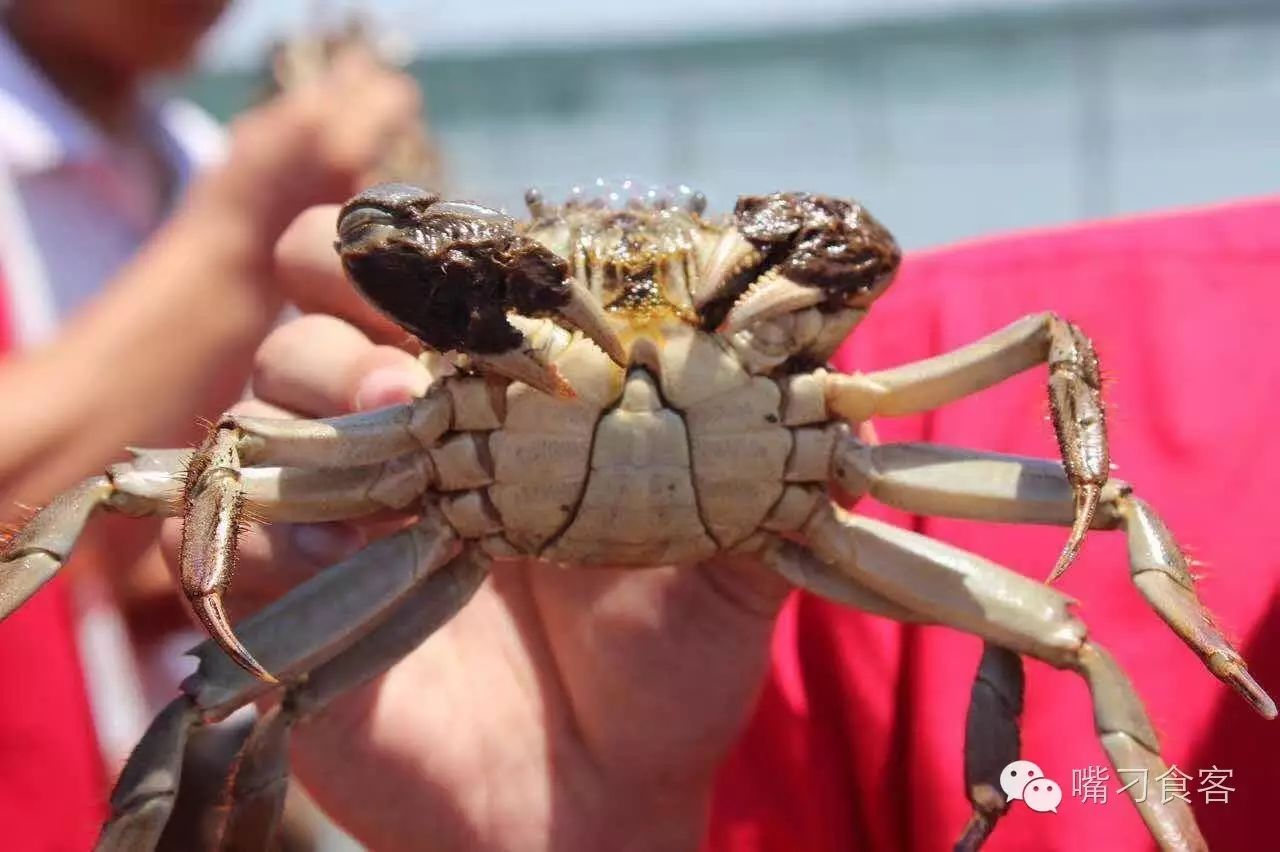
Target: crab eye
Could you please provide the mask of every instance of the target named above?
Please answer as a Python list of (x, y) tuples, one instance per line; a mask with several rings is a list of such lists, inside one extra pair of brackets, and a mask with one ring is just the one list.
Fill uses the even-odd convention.
[(347, 232), (372, 225), (387, 225), (396, 223), (400, 220), (413, 221), (419, 218), (424, 211), (440, 200), (439, 195), (428, 190), (402, 183), (384, 183), (367, 188), (346, 202), (339, 214), (339, 230), (344, 237)]
[(359, 206), (343, 210), (340, 216), (338, 226), (339, 237), (344, 242), (351, 241), (361, 233), (375, 226), (393, 227), (395, 223), (395, 217), (393, 213), (381, 208), (369, 206)]

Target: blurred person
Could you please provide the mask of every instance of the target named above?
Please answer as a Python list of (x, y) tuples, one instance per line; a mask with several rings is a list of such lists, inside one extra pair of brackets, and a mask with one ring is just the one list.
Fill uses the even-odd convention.
[[(272, 93), (303, 85), (324, 73), (337, 55), (352, 49), (364, 50), (397, 67), (404, 65), (408, 58), (405, 51), (388, 42), (387, 33), (376, 32), (369, 19), (352, 9), (342, 24), (315, 24), (311, 30), (280, 41), (271, 48), (268, 71)], [(367, 185), (385, 182), (406, 182), (447, 195), (446, 170), (440, 147), (427, 121), (427, 110), (424, 104), (420, 122), (390, 140), (382, 159), (364, 180)]]
[[(417, 122), (417, 94), (411, 82), (356, 51), (339, 57), (328, 74), (240, 118), (225, 144), (216, 125), (192, 106), (154, 91), (157, 76), (181, 69), (225, 3), (160, 0), (15, 0), (5, 6), (0, 41), (0, 349), (0, 504), (4, 521), (17, 522), (15, 504), (40, 505), (69, 484), (103, 469), (126, 445), (187, 443), (199, 416), (215, 417), (242, 391), (254, 348), (275, 320), (285, 297), (274, 280), (271, 246), (290, 220), (309, 205), (349, 197), (383, 155), (386, 141)], [(58, 580), (0, 628), (0, 679), (15, 686), (0, 713), (0, 815), (6, 827), (5, 848), (85, 848), (102, 814), (106, 793), (72, 634), (72, 617), (64, 581)], [(146, 544), (133, 525), (111, 528), (111, 565), (123, 565)], [(89, 633), (90, 652), (102, 651), (103, 633)], [(119, 688), (103, 697), (108, 703), (132, 697)], [(100, 679), (112, 686), (114, 671)]]
[[(294, 767), (317, 801), (360, 840), (376, 850), (419, 849), (425, 836), (439, 849), (511, 849), (924, 850), (950, 847), (969, 817), (962, 779), (964, 716), (982, 641), (940, 628), (897, 624), (798, 594), (778, 578), (744, 562), (724, 584), (708, 570), (552, 571), (502, 564), (459, 616), (383, 676), (339, 699), (295, 731)], [(1022, 236), (908, 257), (901, 277), (837, 361), (845, 368), (885, 367), (944, 351), (993, 331), (1025, 312), (1056, 307), (1091, 332), (1117, 381), (1111, 388), (1113, 457), (1216, 573), (1200, 587), (1266, 686), (1280, 685), (1280, 571), (1266, 490), (1280, 473), (1280, 452), (1268, 438), (1280, 379), (1264, 319), (1280, 308), (1270, 284), (1280, 271), (1280, 202), (1270, 201)], [(1252, 848), (1274, 833), (1267, 820), (1280, 733), (1207, 672), (1131, 589), (1122, 536), (1095, 532), (1064, 585), (1083, 600), (1082, 615), (1130, 674), (1164, 736), (1165, 758), (1191, 776), (1190, 796), (1211, 764), (1234, 771), (1235, 804), (1193, 803), (1205, 835), (1220, 848)], [(282, 275), (335, 316), (306, 316), (273, 332), (258, 354), (247, 413), (324, 416), (396, 403), (422, 393), (431, 378), (346, 284), (328, 247), (334, 212), (321, 209), (302, 218), (281, 243)], [(883, 422), (882, 439), (938, 441), (1053, 457), (1051, 429), (1035, 430), (1044, 409), (1044, 372), (1036, 372), (924, 417)], [(1021, 751), (1069, 791), (1073, 767), (1106, 766), (1079, 678), (1031, 662)], [(989, 849), (1151, 849), (1152, 842), (1113, 774), (1109, 804), (1065, 800), (1058, 814), (1036, 814), (1018, 805), (998, 824)], [(359, 548), (371, 531), (356, 525), (325, 525), (332, 547), (303, 549), (278, 526), (248, 531), (229, 604), (240, 615)], [(911, 518), (860, 505), (1041, 578), (1052, 564), (1065, 531)]]

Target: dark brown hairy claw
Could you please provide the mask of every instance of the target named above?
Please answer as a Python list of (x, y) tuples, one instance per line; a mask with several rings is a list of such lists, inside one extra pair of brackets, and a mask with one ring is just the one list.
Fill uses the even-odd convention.
[(848, 305), (871, 301), (892, 280), (901, 260), (901, 252), (890, 232), (858, 203), (823, 195), (790, 192), (740, 198), (734, 210), (735, 224), (742, 235), (765, 254), (764, 263), (795, 283), (821, 288), (838, 304)]
[(386, 184), (364, 191), (346, 204), (340, 212), (338, 250), (348, 274), (364, 294), (389, 317), (438, 351), (462, 350), (478, 354), (499, 354), (519, 348), (523, 337), (505, 319), (509, 309), (531, 317), (545, 316), (567, 305), (572, 298), (567, 263), (537, 242), (516, 234), (513, 220), (500, 212), (474, 204), (441, 201), (436, 194), (402, 184)]

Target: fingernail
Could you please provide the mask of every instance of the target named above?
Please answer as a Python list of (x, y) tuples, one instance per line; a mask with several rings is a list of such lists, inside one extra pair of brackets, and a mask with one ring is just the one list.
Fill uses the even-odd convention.
[(295, 524), (290, 531), (291, 545), (307, 559), (319, 566), (327, 566), (340, 561), (353, 554), (364, 546), (364, 537), (357, 529), (346, 524), (338, 523)]
[(361, 411), (369, 410), (407, 402), (426, 393), (430, 378), (424, 374), (412, 372), (399, 368), (385, 368), (376, 370), (363, 378), (359, 384), (354, 401), (356, 410)]

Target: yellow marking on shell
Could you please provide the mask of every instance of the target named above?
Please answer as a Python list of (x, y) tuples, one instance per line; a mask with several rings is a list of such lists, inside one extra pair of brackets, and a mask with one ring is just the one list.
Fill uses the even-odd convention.
[[(689, 293), (698, 270), (695, 235), (705, 227), (696, 215), (679, 209), (631, 209), (619, 211), (584, 209), (565, 211), (566, 232), (548, 228), (544, 235), (565, 253), (575, 274), (602, 301), (609, 313), (632, 325), (644, 325), (673, 318), (696, 326), (698, 319)], [(544, 229), (535, 229), (532, 235), (541, 238)]]

